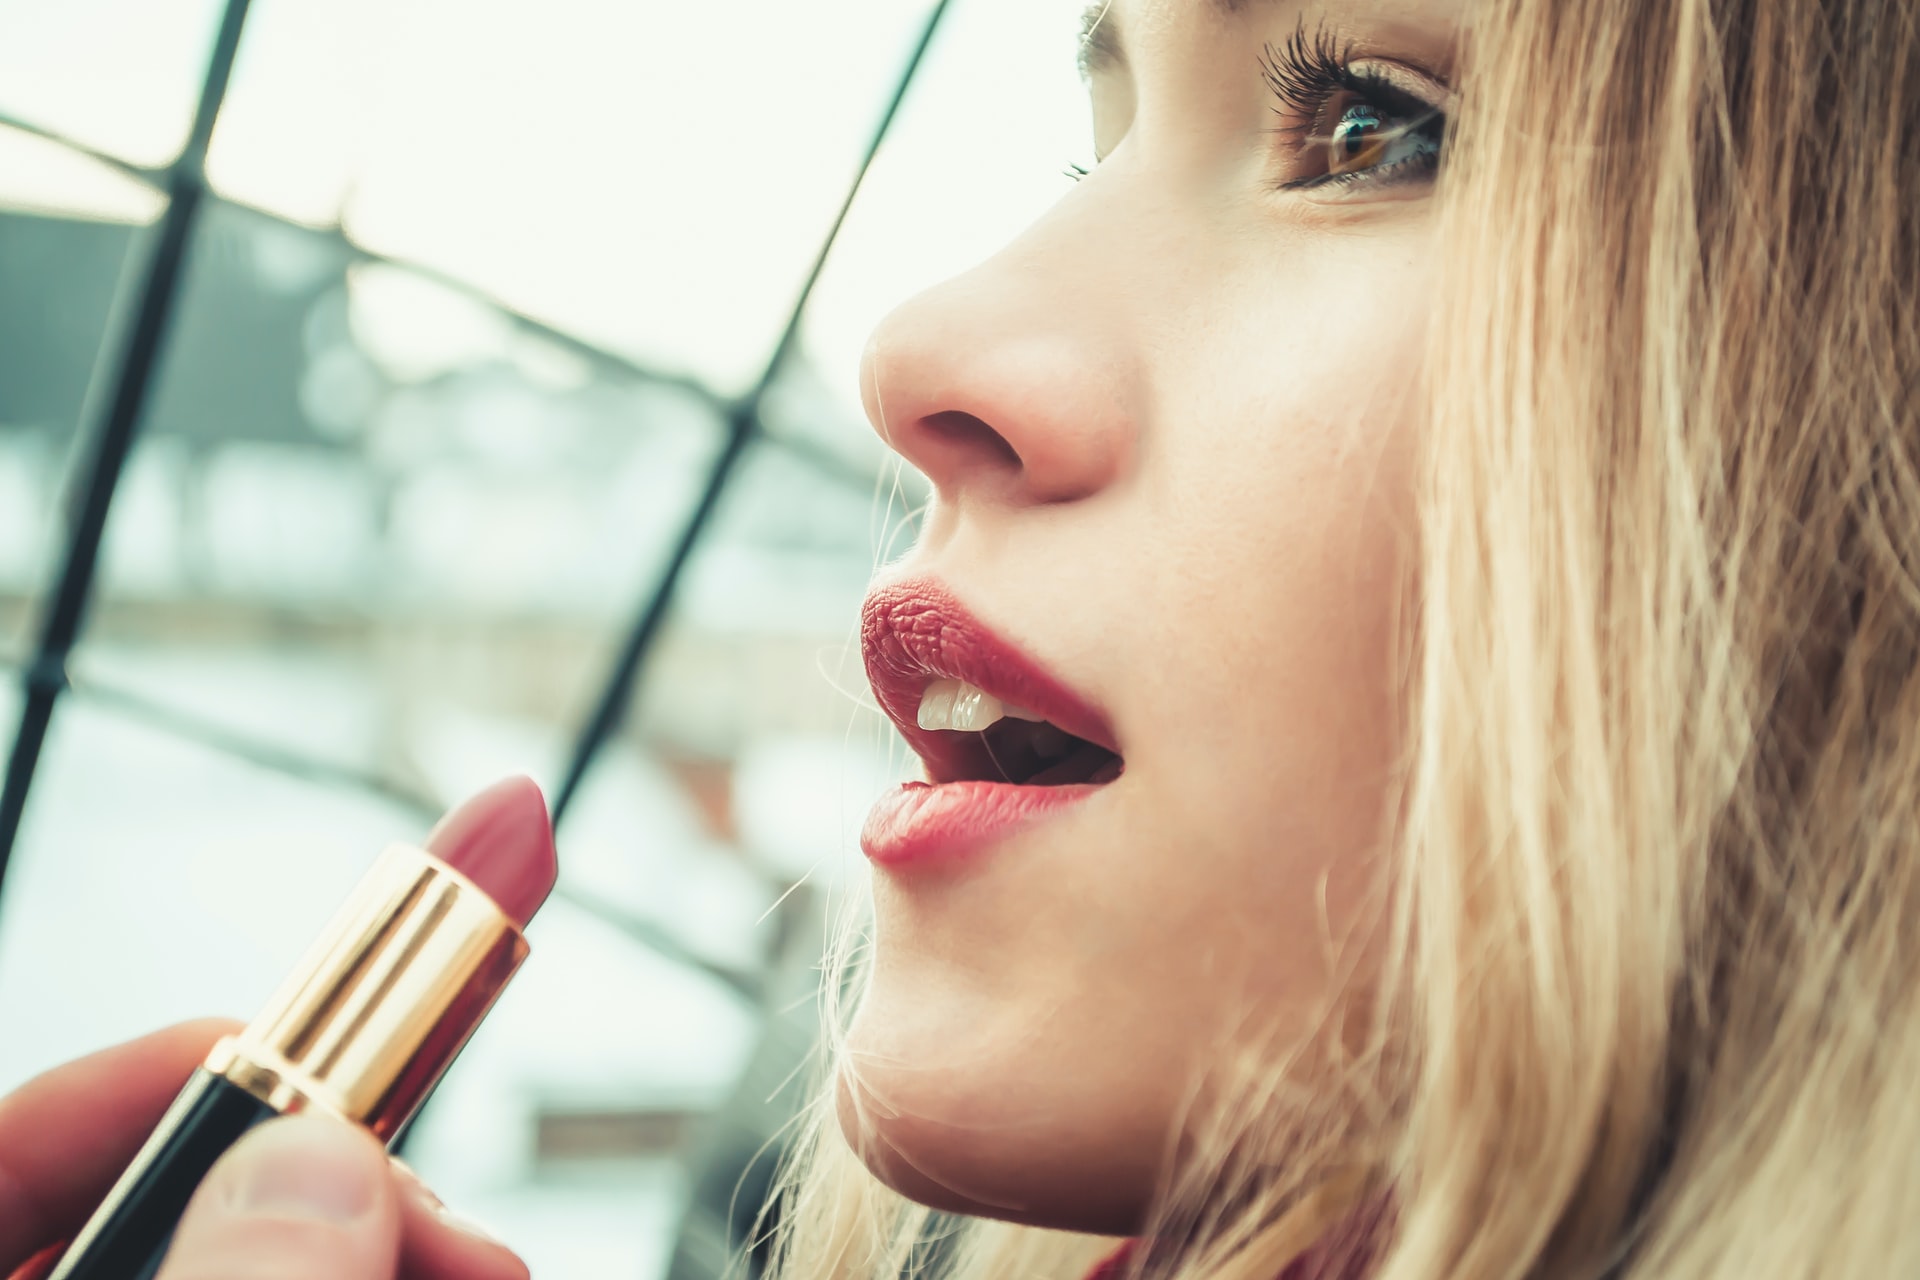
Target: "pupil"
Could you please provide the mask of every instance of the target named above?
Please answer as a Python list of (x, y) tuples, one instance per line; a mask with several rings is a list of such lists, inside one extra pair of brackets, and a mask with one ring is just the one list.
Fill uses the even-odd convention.
[(1336, 141), (1348, 158), (1358, 157), (1376, 142), (1369, 136), (1381, 127), (1380, 115), (1370, 107), (1352, 107), (1346, 112), (1336, 129)]

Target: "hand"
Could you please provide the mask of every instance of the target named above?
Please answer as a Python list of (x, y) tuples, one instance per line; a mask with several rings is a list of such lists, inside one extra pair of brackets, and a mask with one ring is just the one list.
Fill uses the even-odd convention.
[[(527, 1267), (505, 1248), (449, 1216), (433, 1194), (364, 1132), (322, 1116), (271, 1121), (250, 1133), (218, 1162), (188, 1208), (158, 1280), (527, 1280)], [(52, 1070), (0, 1101), (0, 1275), (24, 1280), (43, 1275), (111, 1186), (215, 1040), (238, 1029), (235, 1024), (209, 1021), (174, 1027)]]

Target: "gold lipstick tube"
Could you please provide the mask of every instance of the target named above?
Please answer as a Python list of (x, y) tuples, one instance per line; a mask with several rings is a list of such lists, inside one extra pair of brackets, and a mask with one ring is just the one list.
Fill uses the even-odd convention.
[(387, 1144), (414, 1113), (465, 1044), (529, 952), (517, 923), (465, 875), (420, 848), (389, 846), (266, 1008), (240, 1034), (220, 1040), (98, 1210), (71, 1245), (47, 1280), (150, 1280), (192, 1195), (219, 1156), (255, 1124), (313, 1108), (364, 1127)]
[(217, 1044), (205, 1067), (284, 1114), (315, 1107), (364, 1126), (385, 1142), (407, 1121), (486, 1014), (529, 951), (523, 935), (487, 894), (458, 872), (422, 850), (395, 844), (386, 851), (281, 989), (244, 1031)]

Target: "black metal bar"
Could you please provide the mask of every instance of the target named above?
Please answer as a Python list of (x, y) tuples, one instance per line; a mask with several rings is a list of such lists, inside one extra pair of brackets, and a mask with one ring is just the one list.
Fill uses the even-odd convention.
[[(501, 313), (518, 326), (560, 346), (591, 364), (597, 372), (626, 377), (686, 394), (711, 409), (730, 415), (735, 402), (694, 376), (660, 369), (595, 345), (552, 324), (525, 313), (478, 286), (445, 270), (364, 247), (337, 226), (318, 231), (302, 227), (308, 234), (325, 235), (358, 262), (389, 266), (414, 274)], [(855, 463), (832, 452), (811, 440), (775, 431), (763, 431), (760, 437), (794, 454), (830, 478), (859, 488), (870, 488), (878, 481), (878, 473), (861, 470)], [(208, 198), (228, 207), (279, 222), (287, 222), (281, 216), (211, 194)], [(816, 262), (802, 298), (810, 294), (823, 263)], [(783, 331), (782, 350), (791, 339)]]
[(109, 167), (158, 191), (164, 190), (167, 171), (166, 165), (156, 168), (133, 163), (102, 149), (76, 140), (54, 129), (0, 110), (0, 126), (37, 137)]
[(373, 795), (430, 822), (438, 818), (441, 806), (414, 790), (403, 786), (376, 771), (330, 760), (287, 745), (271, 742), (233, 729), (179, 707), (157, 702), (135, 691), (92, 681), (69, 681), (69, 693), (74, 699), (109, 711), (129, 721), (144, 724), (184, 742), (317, 787), (355, 790)]
[(750, 398), (756, 405), (766, 395), (797, 342), (807, 307), (842, 228), (868, 172), (888, 134), (949, 7), (950, 0), (937, 0), (929, 13), (914, 48), (903, 67), (892, 94), (870, 140), (854, 178), (819, 249), (789, 315), (788, 322)]
[[(498, 311), (519, 326), (561, 346), (601, 371), (676, 390), (725, 413), (730, 401), (696, 377), (654, 368), (586, 341), (554, 325), (520, 311), (480, 287), (435, 267), (371, 249), (350, 238), (340, 226), (317, 229), (293, 223), (280, 215), (208, 192), (202, 200), (300, 229), (305, 234), (327, 237), (357, 261), (390, 266), (413, 273)], [(162, 190), (165, 171), (137, 165), (70, 138), (60, 132), (0, 111), (0, 127), (19, 130), (107, 166), (155, 190)], [(794, 454), (829, 478), (862, 489), (872, 487), (879, 477), (811, 440), (768, 429), (760, 437)]]
[[(425, 826), (436, 820), (443, 809), (440, 805), (376, 773), (347, 766), (251, 736), (118, 687), (88, 681), (73, 683), (68, 691), (73, 698), (249, 766), (319, 787), (357, 790), (372, 794), (404, 811)], [(562, 881), (553, 896), (583, 911), (672, 962), (708, 975), (753, 1002), (760, 995), (760, 976), (698, 956), (657, 924), (616, 908)], [(10, 658), (0, 654), (0, 671), (24, 670)]]
[(594, 709), (578, 738), (565, 776), (554, 797), (550, 811), (557, 830), (600, 748), (624, 720), (636, 675), (664, 623), (673, 596), (692, 553), (714, 514), (721, 496), (753, 433), (752, 418), (736, 418), (729, 426), (728, 434), (692, 512), (686, 519), (672, 551), (610, 671)]
[[(443, 806), (374, 772), (344, 765), (245, 734), (121, 688), (88, 681), (70, 685), (71, 697), (254, 767), (320, 787), (354, 789), (374, 795), (404, 810), (427, 827), (440, 816)], [(694, 953), (656, 924), (613, 907), (563, 882), (554, 889), (554, 897), (590, 914), (668, 960), (712, 977), (751, 1000), (760, 990), (757, 976), (715, 963)]]
[(40, 626), (35, 654), (24, 681), (24, 703), (0, 798), (0, 890), (44, 741), (58, 698), (66, 686), (65, 667), (84, 620), (110, 504), (137, 429), (178, 292), (181, 270), (205, 188), (205, 159), (213, 127), (226, 92), (250, 0), (227, 0), (187, 142), (167, 178), (168, 202), (111, 369), (106, 411), (88, 442), (84, 488), (70, 524), (62, 563)]
[[(687, 394), (711, 408), (724, 410), (729, 399), (691, 375), (658, 369), (593, 344), (554, 325), (523, 312), (488, 291), (445, 270), (365, 247), (347, 235), (343, 228), (337, 226), (308, 233), (328, 237), (358, 262), (394, 267), (420, 277), (505, 315), (515, 324), (561, 346), (596, 367)], [(278, 216), (234, 202), (226, 202), (237, 208), (279, 221)]]
[(903, 103), (951, 1), (937, 0), (902, 71), (835, 217), (817, 253), (777, 343), (753, 388), (735, 405), (730, 415), (728, 436), (711, 469), (698, 502), (685, 521), (670, 558), (648, 594), (602, 688), (602, 694), (577, 739), (566, 776), (556, 794), (552, 814), (557, 828), (603, 745), (620, 726), (630, 710), (636, 678), (665, 621), (688, 561), (710, 524), (724, 492), (749, 444), (761, 431), (761, 406), (796, 344), (809, 302), (858, 192)]

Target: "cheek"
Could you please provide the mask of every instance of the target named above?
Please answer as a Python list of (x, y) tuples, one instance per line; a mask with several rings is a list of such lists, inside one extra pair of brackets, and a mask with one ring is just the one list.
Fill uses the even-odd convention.
[(1160, 436), (1140, 477), (1154, 539), (1141, 548), (1144, 635), (1136, 664), (1145, 675), (1137, 716), (1153, 726), (1128, 764), (1155, 793), (1149, 817), (1161, 848), (1181, 848), (1191, 884), (1175, 888), (1195, 919), (1234, 923), (1239, 936), (1262, 939), (1244, 967), (1269, 996), (1310, 997), (1327, 977), (1329, 955), (1369, 927), (1379, 898), (1375, 857), (1389, 812), (1403, 718), (1404, 604), (1413, 547), (1413, 464), (1421, 417), (1420, 368), (1428, 284), (1416, 258), (1379, 258), (1365, 279), (1352, 267), (1293, 271), (1264, 292), (1244, 294), (1232, 324), (1218, 326), (1186, 354), (1187, 379), (1167, 390), (1184, 408)]

